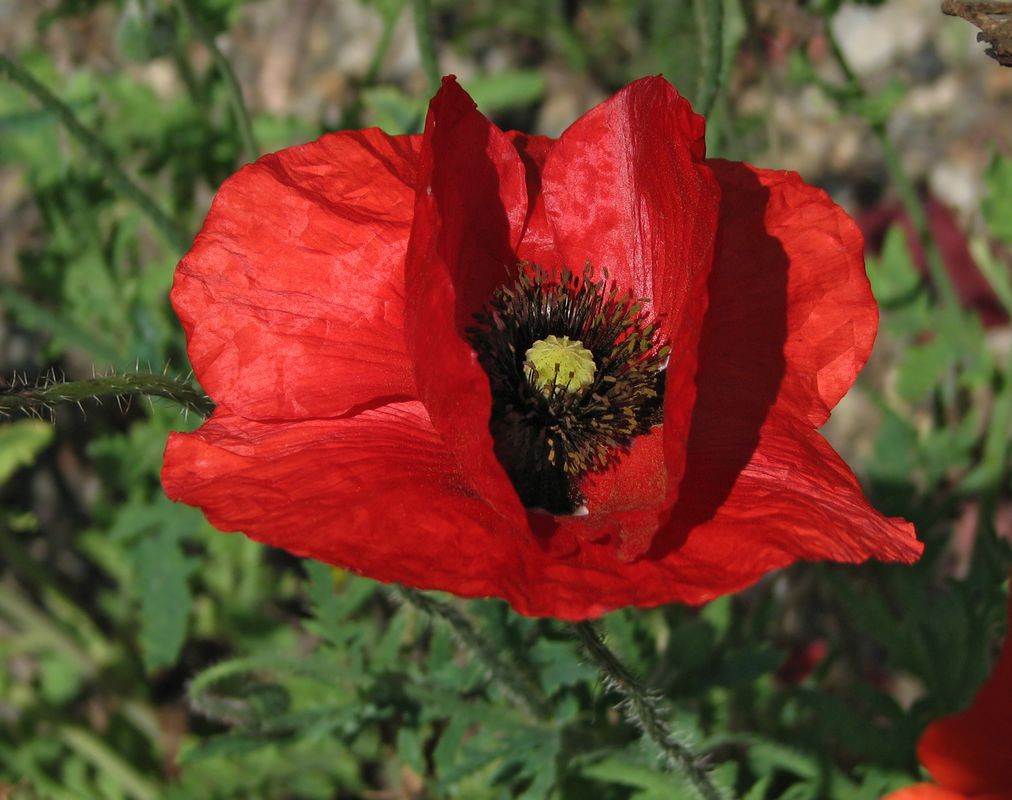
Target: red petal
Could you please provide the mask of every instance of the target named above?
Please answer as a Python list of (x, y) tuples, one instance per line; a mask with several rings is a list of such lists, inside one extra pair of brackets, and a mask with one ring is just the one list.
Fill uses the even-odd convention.
[[(801, 559), (858, 562), (871, 558), (909, 563), (917, 559), (923, 548), (914, 535), (913, 526), (903, 520), (884, 517), (869, 505), (853, 473), (820, 435), (786, 413), (772, 411), (760, 431), (758, 445), (714, 512), (715, 495), (723, 489), (728, 461), (736, 470), (739, 453), (738, 432), (732, 428), (709, 430), (705, 440), (690, 439), (690, 453), (681, 502), (673, 512), (671, 530), (652, 555), (664, 557), (664, 548), (678, 546), (678, 531), (695, 522), (680, 550), (686, 556), (705, 553), (710, 545), (726, 539), (728, 550), (713, 561), (725, 561), (727, 570), (759, 576), (759, 568), (748, 563), (752, 559), (782, 564)], [(737, 536), (738, 555), (730, 554)]]
[(545, 158), (542, 190), (548, 221), (562, 260), (578, 271), (588, 261), (598, 270), (607, 269), (616, 285), (650, 300), (672, 351), (667, 374), (664, 425), (667, 487), (656, 503), (673, 503), (684, 464), (686, 435), (695, 395), (694, 377), (697, 365), (697, 344), (707, 301), (706, 281), (712, 258), (720, 191), (712, 175), (702, 162), (704, 121), (663, 77), (637, 80), (583, 116), (566, 130)]
[(575, 535), (597, 541), (606, 536), (614, 536), (617, 557), (622, 561), (631, 561), (647, 552), (661, 527), (666, 486), (664, 436), (660, 428), (634, 440), (628, 453), (623, 455), (615, 466), (605, 472), (589, 474), (582, 485), (588, 511), (586, 518), (577, 518), (563, 526)]
[(201, 507), (212, 524), (223, 530), (241, 530), (252, 538), (298, 555), (324, 560), (383, 581), (396, 581), (419, 587), (447, 589), (465, 595), (514, 595), (526, 577), (519, 558), (521, 535), (460, 479), (458, 468), (418, 402), (396, 403), (340, 419), (261, 423), (218, 411), (197, 432), (170, 436), (161, 479), (168, 497)]
[[(784, 415), (774, 414), (762, 430), (759, 445), (714, 513), (708, 483), (722, 472), (721, 460), (734, 453), (734, 431), (715, 439), (709, 452), (692, 451), (681, 495), (664, 532), (657, 536), (648, 555), (631, 563), (616, 562), (612, 543), (587, 542), (583, 518), (557, 518), (558, 533), (576, 543), (577, 555), (546, 565), (546, 582), (556, 580), (553, 595), (528, 608), (525, 613), (575, 618), (594, 616), (624, 605), (650, 606), (675, 601), (697, 604), (749, 586), (765, 574), (801, 559), (858, 562), (871, 558), (911, 562), (922, 552), (909, 523), (884, 517), (868, 505), (853, 474), (820, 436)], [(617, 514), (620, 526), (632, 518)]]
[[(969, 800), (963, 795), (952, 792), (927, 783), (913, 785), (889, 794), (882, 800)], [(994, 800), (1007, 800), (1007, 798), (994, 798)], [(974, 800), (988, 800), (985, 798), (974, 798)]]
[(776, 403), (817, 428), (851, 385), (872, 350), (879, 315), (864, 269), (862, 237), (856, 225), (825, 193), (804, 183), (796, 173), (762, 170), (740, 163), (713, 160), (709, 162), (722, 188), (720, 228), (709, 289), (711, 309), (704, 336), (701, 383), (713, 388), (706, 404), (728, 405), (728, 416), (734, 416), (733, 407), (744, 401), (751, 410)]
[(532, 136), (510, 130), (507, 135), (521, 157), (525, 170), (528, 198), (528, 211), (517, 255), (517, 261), (535, 263), (550, 269), (562, 264), (564, 260), (558, 253), (553, 232), (547, 216), (542, 188), (542, 174), (546, 160), (556, 140), (542, 136)]
[(506, 280), (516, 264), (515, 254), (527, 212), (527, 192), (523, 163), (508, 138), (477, 111), (474, 103), (452, 78), (444, 79), (443, 86), (431, 102), (420, 156), (416, 207), (406, 268), (406, 285), (408, 296), (407, 339), (414, 361), (418, 392), (435, 426), (457, 458), (461, 472), (472, 477), (476, 490), (523, 529), (527, 528), (525, 512), (503, 468), (495, 457), (489, 427), (491, 397), (488, 380), (464, 334), (475, 313), (485, 305), (493, 288)]
[(177, 269), (171, 300), (187, 332), (189, 357), (200, 382), (215, 400), (252, 418), (292, 418), (335, 415), (378, 398), (414, 393), (413, 379), (403, 335), (403, 267), (413, 209), (415, 172), (420, 137), (389, 137), (376, 129), (328, 135), (313, 143), (280, 151), (240, 170), (221, 187), (194, 245)]
[[(1010, 629), (994, 670), (979, 690), (969, 708), (960, 713), (937, 720), (926, 729), (918, 744), (918, 758), (939, 784), (953, 791), (975, 796), (992, 793), (1006, 797), (1012, 796), (1012, 761), (1009, 742), (1012, 737), (1012, 631)], [(1008, 613), (1012, 621), (1012, 601)]]

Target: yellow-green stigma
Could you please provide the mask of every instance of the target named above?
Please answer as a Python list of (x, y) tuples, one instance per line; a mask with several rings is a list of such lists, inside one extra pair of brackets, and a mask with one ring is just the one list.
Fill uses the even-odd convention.
[(571, 339), (567, 336), (549, 335), (545, 338), (537, 341), (525, 352), (525, 373), (529, 381), (548, 397), (560, 389), (574, 394), (592, 383), (597, 372), (592, 352), (584, 347), (581, 341)]

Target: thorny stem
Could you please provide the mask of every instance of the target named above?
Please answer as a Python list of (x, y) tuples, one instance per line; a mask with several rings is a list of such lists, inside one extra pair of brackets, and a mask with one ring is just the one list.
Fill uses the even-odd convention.
[(433, 93), (439, 89), (441, 81), (441, 76), (436, 55), (436, 50), (431, 21), (431, 13), (429, 0), (413, 0), (414, 21), (422, 68)]
[(670, 769), (681, 772), (704, 800), (721, 800), (723, 794), (712, 781), (702, 759), (686, 746), (676, 740), (669, 725), (663, 720), (656, 698), (607, 646), (594, 626), (587, 621), (572, 625), (586, 652), (602, 673), (609, 687), (625, 697), (621, 708), (628, 721), (641, 729), (646, 737), (662, 752)]
[(705, 28), (703, 35), (704, 66), (698, 112), (705, 117), (709, 116), (720, 90), (722, 71), (723, 41), (723, 0), (712, 0), (704, 4)]
[(549, 703), (540, 689), (517, 665), (507, 663), (493, 645), (482, 637), (468, 617), (452, 605), (409, 587), (396, 586), (396, 593), (403, 600), (431, 617), (437, 617), (447, 623), (455, 636), (478, 660), (499, 687), (515, 701), (521, 703), (536, 717), (544, 720), (550, 716)]
[(259, 147), (254, 135), (251, 121), (237, 77), (228, 60), (218, 46), (214, 38), (199, 22), (192, 13), (188, 0), (177, 0), (178, 5), (190, 26), (210, 53), (216, 68), (221, 75), (243, 147), (249, 160), (254, 160), (260, 156)]
[[(917, 239), (923, 250), (931, 277), (938, 295), (943, 311), (954, 311), (959, 308), (959, 302), (944, 262), (931, 234), (925, 207), (914, 185), (903, 166), (901, 157), (889, 136), (884, 122), (876, 121), (868, 123), (881, 148), (886, 168), (913, 226)], [(857, 76), (851, 67), (828, 21), (825, 27), (825, 34), (833, 56), (846, 81), (848, 90), (854, 97), (865, 98), (866, 93)]]
[(205, 417), (214, 410), (214, 402), (188, 384), (164, 375), (145, 373), (120, 374), (70, 382), (52, 382), (42, 385), (10, 388), (0, 391), (0, 417), (18, 411), (29, 414), (36, 414), (52, 408), (55, 404), (69, 402), (80, 403), (86, 400), (98, 400), (105, 397), (126, 397), (139, 394), (166, 398)]
[(97, 136), (80, 122), (72, 110), (29, 73), (5, 55), (0, 54), (0, 71), (6, 75), (62, 121), (68, 130), (101, 165), (105, 175), (117, 190), (136, 204), (148, 217), (169, 245), (178, 252), (186, 251), (190, 243), (189, 237), (183, 232), (143, 189), (138, 186), (118, 165), (117, 158)]

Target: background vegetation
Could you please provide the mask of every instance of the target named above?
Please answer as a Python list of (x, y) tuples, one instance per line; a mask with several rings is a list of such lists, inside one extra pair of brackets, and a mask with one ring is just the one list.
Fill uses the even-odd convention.
[(968, 703), (1004, 634), (1010, 527), (1012, 161), (1008, 126), (1012, 81), (974, 42), (972, 28), (917, 0), (867, 5), (669, 0), (533, 0), (277, 2), (133, 0), (0, 3), (0, 285), (0, 371), (9, 393), (36, 389), (35, 418), (11, 410), (0, 434), (0, 798), (584, 798), (658, 800), (694, 794), (615, 707), (621, 697), (589, 663), (570, 626), (518, 617), (503, 604), (404, 593), (213, 530), (198, 511), (167, 502), (157, 479), (167, 433), (197, 426), (199, 398), (155, 399), (81, 401), (51, 382), (148, 371), (186, 378), (185, 340), (166, 300), (174, 269), (222, 180), (255, 155), (314, 138), (327, 130), (377, 124), (394, 133), (418, 130), (434, 76), (452, 70), (501, 126), (554, 134), (600, 99), (635, 77), (661, 71), (709, 115), (709, 153), (802, 171), (857, 214), (869, 241), (869, 272), (884, 315), (874, 361), (827, 428), (881, 510), (913, 520), (928, 549), (916, 567), (799, 565), (700, 609), (677, 606), (613, 613), (602, 621), (609, 645), (663, 700), (666, 720), (709, 762), (726, 794), (751, 798), (872, 798), (917, 779), (915, 740), (928, 721)]

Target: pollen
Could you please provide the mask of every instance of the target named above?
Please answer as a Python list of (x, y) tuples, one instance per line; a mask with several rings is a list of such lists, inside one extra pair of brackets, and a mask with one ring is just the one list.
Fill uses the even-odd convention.
[(575, 393), (592, 384), (596, 373), (596, 367), (592, 352), (584, 347), (581, 341), (571, 339), (567, 336), (550, 335), (537, 341), (525, 352), (525, 373), (529, 381), (548, 397), (560, 390)]

